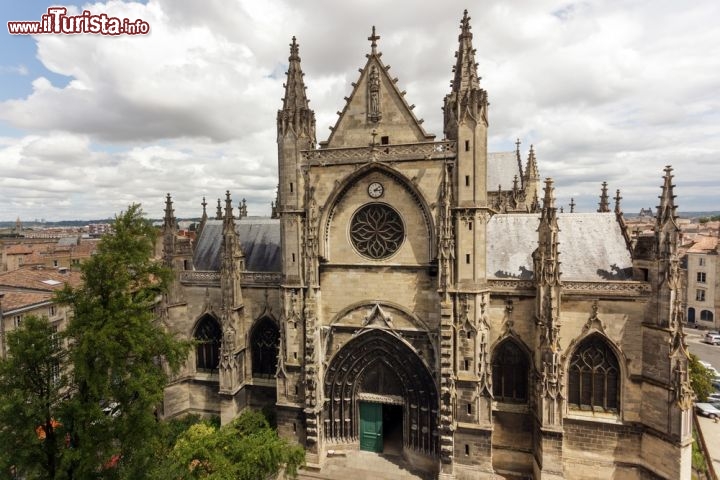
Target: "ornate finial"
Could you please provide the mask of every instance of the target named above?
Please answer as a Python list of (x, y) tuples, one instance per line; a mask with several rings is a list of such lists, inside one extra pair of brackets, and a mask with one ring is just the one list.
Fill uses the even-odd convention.
[(299, 53), (299, 46), (296, 41), (296, 37), (294, 35), (292, 38), (292, 42), (290, 45), (290, 55), (289, 60), (300, 60)]
[(562, 205), (560, 208), (560, 213), (564, 213), (564, 208)]
[(221, 220), (223, 217), (222, 207), (220, 198), (218, 198), (217, 201), (216, 220)]
[(620, 202), (622, 198), (620, 195), (620, 191), (618, 188), (616, 191), (616, 196), (614, 197), (615, 203), (615, 208), (614, 212), (617, 214), (621, 214), (622, 213), (620, 205)]
[(516, 152), (519, 156), (520, 154), (520, 148), (521, 142), (518, 137), (515, 142), (516, 146)]
[(246, 200), (244, 197), (241, 202), (239, 204), (238, 210), (239, 212), (238, 219), (241, 219), (247, 217), (247, 209)]
[(519, 178), (518, 180), (518, 175), (515, 175), (513, 181), (513, 191), (517, 192), (518, 188)]
[(571, 197), (570, 208), (570, 213), (574, 213), (574, 211), (576, 204), (574, 201), (574, 198)]
[(465, 35), (470, 34), (470, 28), (471, 30), (470, 21), (471, 17), (468, 16), (468, 12), (466, 8), (464, 11), (463, 17), (461, 21), (461, 25), (462, 35)]
[(164, 221), (164, 226), (167, 227), (173, 228), (176, 223), (174, 215), (173, 203), (171, 197), (170, 193), (167, 193), (166, 198), (165, 212)]
[(674, 186), (672, 182), (673, 175), (672, 174), (673, 168), (669, 165), (664, 168), (665, 175), (663, 177), (664, 181), (661, 194), (659, 197), (661, 202), (657, 209), (656, 223), (659, 225), (668, 221), (674, 221), (678, 217), (675, 213), (677, 207), (675, 203)]
[(231, 196), (229, 190), (226, 191), (225, 206), (224, 219), (226, 224), (232, 221), (233, 220), (232, 209), (232, 203)]
[(601, 196), (600, 198), (599, 207), (597, 211), (601, 213), (605, 213), (610, 212), (609, 205), (609, 200), (607, 190), (607, 182), (603, 181), (602, 184)]
[(370, 37), (368, 37), (368, 40), (371, 41), (371, 52), (373, 55), (377, 53), (376, 48), (377, 50), (377, 42), (380, 38), (380, 36), (376, 34), (376, 29), (374, 25), (372, 27), (372, 33)]
[(203, 200), (201, 204), (203, 208), (203, 217), (206, 217), (207, 215), (206, 210), (207, 204), (206, 199), (203, 195)]
[(554, 208), (554, 196), (553, 191), (554, 193), (553, 179), (549, 176), (545, 181), (545, 186), (544, 190), (545, 194), (543, 201), (543, 209), (550, 209)]

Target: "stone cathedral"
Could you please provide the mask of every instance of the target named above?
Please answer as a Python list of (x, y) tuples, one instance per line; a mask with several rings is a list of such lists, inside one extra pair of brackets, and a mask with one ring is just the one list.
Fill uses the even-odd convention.
[(415, 467), (441, 479), (531, 478), (542, 479), (690, 479), (692, 395), (682, 323), (676, 210), (671, 167), (665, 168), (654, 236), (629, 236), (617, 193), (613, 210), (604, 186), (597, 213), (560, 212), (555, 203), (553, 179), (541, 180), (534, 150), (490, 153), (487, 148), (489, 111), (488, 94), (480, 85), (468, 13), (462, 18), (450, 89), (443, 101), (443, 140), (426, 132), (382, 57), (374, 27), (366, 60), (327, 140), (316, 143), (315, 113), (309, 108), (297, 42), (292, 38), (283, 102), (277, 116), (279, 187), (272, 218), (249, 218), (243, 203), (235, 214), (229, 191), (211, 216), (203, 199), (203, 215), (194, 240), (179, 236), (170, 194), (166, 200), (161, 256), (176, 272), (176, 280), (158, 312), (167, 329), (197, 341), (184, 368), (167, 388), (162, 413), (167, 418), (188, 413), (217, 414), (225, 424), (246, 408), (274, 409), (280, 433), (306, 447), (308, 465), (322, 471), (330, 452), (394, 451)]

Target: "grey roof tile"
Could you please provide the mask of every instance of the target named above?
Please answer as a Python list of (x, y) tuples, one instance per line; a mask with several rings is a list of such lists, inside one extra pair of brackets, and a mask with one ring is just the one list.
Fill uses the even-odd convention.
[[(235, 220), (236, 228), (245, 257), (246, 270), (262, 272), (281, 272), (280, 223), (278, 219), (260, 218), (246, 218), (239, 220)], [(195, 270), (206, 270), (215, 271), (220, 270), (223, 220), (208, 220), (197, 240), (194, 255)]]
[[(562, 272), (561, 280), (576, 281), (632, 280), (632, 259), (614, 214), (604, 213), (568, 213), (558, 214), (560, 271)], [(507, 278), (530, 279), (533, 275), (532, 252), (537, 248), (539, 216), (535, 214), (500, 214), (492, 217), (488, 224), (487, 271), (488, 277), (498, 279)]]
[(487, 172), (487, 185), (486, 187), (488, 191), (495, 191), (500, 184), (503, 190), (511, 190), (513, 186), (513, 181), (516, 174), (518, 177), (518, 187), (521, 183), (521, 173), (516, 156), (516, 152), (513, 151), (509, 152), (494, 152), (488, 153)]

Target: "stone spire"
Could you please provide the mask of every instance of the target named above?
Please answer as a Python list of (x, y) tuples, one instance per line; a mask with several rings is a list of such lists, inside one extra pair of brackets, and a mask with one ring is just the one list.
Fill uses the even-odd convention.
[(526, 183), (525, 180), (525, 176), (523, 172), (522, 157), (521, 159), (520, 147), (521, 143), (519, 138), (517, 138), (516, 141), (516, 158), (520, 174), (521, 188), (524, 188)]
[(221, 200), (219, 197), (217, 200), (217, 207), (215, 220), (222, 220), (223, 218), (223, 214)]
[(555, 202), (553, 181), (550, 177), (545, 182), (545, 192), (540, 222), (538, 228), (538, 247), (533, 254), (534, 276), (537, 290), (536, 303), (536, 321), (540, 334), (540, 343), (539, 347), (542, 368), (540, 374), (539, 419), (545, 428), (560, 428), (562, 424), (562, 394), (564, 385), (561, 358), (561, 348), (559, 343), (560, 321), (560, 311), (562, 288), (560, 277), (559, 244), (559, 230)]
[(168, 266), (172, 266), (174, 255), (175, 257), (175, 249), (177, 230), (177, 222), (174, 213), (173, 204), (170, 193), (167, 193), (164, 214), (164, 218), (162, 230), (163, 234), (163, 257), (164, 263)]
[(207, 204), (206, 199), (204, 196), (201, 204), (202, 206), (202, 214), (199, 226), (198, 227), (196, 234), (196, 238), (199, 239), (206, 224), (208, 219), (207, 210)]
[(603, 181), (602, 184), (600, 200), (599, 205), (597, 212), (604, 213), (610, 212), (608, 192), (607, 191), (607, 182)]
[(458, 38), (459, 42), (459, 47), (456, 56), (457, 59), (454, 71), (454, 78), (452, 87), (454, 92), (463, 93), (467, 91), (480, 89), (479, 78), (477, 72), (477, 65), (475, 61), (475, 50), (472, 45), (472, 40), (473, 36), (471, 31), (470, 18), (466, 9), (461, 22), (461, 32)]
[(238, 207), (238, 211), (239, 211), (238, 215), (238, 219), (242, 219), (247, 217), (247, 209), (246, 200), (244, 197)]
[(232, 211), (232, 203), (230, 192), (226, 191), (221, 250), (220, 286), (221, 296), (221, 306), (220, 317), (223, 334), (221, 345), (220, 376), (220, 393), (227, 394), (235, 391), (240, 374), (237, 370), (239, 366), (236, 351), (237, 335), (242, 313), (243, 299), (241, 287), (241, 280), (242, 272), (245, 268), (244, 257), (239, 237), (235, 229), (235, 223)]
[(574, 213), (574, 211), (576, 204), (574, 201), (574, 198), (571, 197), (570, 206), (570, 213)]
[(303, 80), (304, 74), (301, 69), (299, 51), (299, 46), (294, 35), (290, 47), (290, 52), (286, 83), (284, 84), (285, 92), (282, 109), (278, 111), (277, 119), (279, 136), (292, 132), (298, 137), (306, 136), (310, 138), (314, 146), (315, 142), (315, 118), (314, 113), (309, 107), (309, 101), (306, 94), (306, 87)]
[(665, 174), (661, 194), (659, 197), (660, 203), (657, 208), (655, 231), (657, 252), (661, 258), (669, 259), (675, 255), (678, 243), (679, 233), (680, 229), (677, 225), (677, 207), (675, 204), (674, 185), (672, 182), (672, 166), (666, 166), (664, 170)]
[(174, 214), (173, 204), (170, 193), (167, 193), (164, 214), (164, 219), (163, 228), (176, 228), (177, 224)]
[(230, 192), (226, 191), (225, 207), (224, 211), (223, 220), (223, 229), (224, 231), (231, 227), (234, 227), (234, 220), (232, 210), (232, 202)]
[(475, 50), (472, 45), (472, 36), (469, 16), (466, 9), (461, 24), (461, 32), (458, 38), (459, 46), (456, 52), (456, 63), (453, 69), (454, 76), (451, 82), (451, 93), (445, 97), (444, 110), (445, 119), (444, 126), (445, 135), (448, 139), (457, 140), (457, 125), (465, 122), (468, 117), (477, 122), (487, 127), (488, 123), (488, 101), (487, 92), (480, 87), (475, 58)]
[[(230, 192), (226, 190), (226, 195), (223, 222), (223, 230), (221, 270), (221, 276), (229, 278), (238, 272), (244, 270), (244, 255), (240, 244), (240, 240), (235, 229), (235, 221), (232, 211), (232, 202)], [(232, 298), (237, 300), (239, 293), (239, 280), (233, 284), (233, 291), (223, 292)], [(233, 303), (234, 306), (239, 303)]]
[[(536, 158), (533, 145), (531, 145), (525, 169), (525, 182), (526, 184), (534, 180), (538, 180), (538, 182), (540, 177), (537, 166)], [(518, 153), (519, 156), (519, 150)]]
[(671, 181), (673, 177), (672, 172), (673, 170), (671, 166), (666, 166), (664, 170), (664, 182), (661, 195), (659, 197), (660, 201), (660, 205), (657, 206), (656, 225), (660, 226), (669, 222), (676, 223), (677, 218), (675, 200), (676, 196), (673, 192), (674, 186)]
[(618, 188), (616, 191), (614, 212), (619, 225), (628, 250), (632, 252), (634, 247), (632, 238), (629, 231), (627, 224), (624, 219), (623, 213), (621, 207), (621, 202), (622, 198), (620, 194), (620, 190)]

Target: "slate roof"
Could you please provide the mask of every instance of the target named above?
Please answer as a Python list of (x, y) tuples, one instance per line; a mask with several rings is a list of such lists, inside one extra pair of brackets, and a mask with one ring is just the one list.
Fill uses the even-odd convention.
[(487, 185), (486, 187), (488, 191), (496, 191), (501, 184), (503, 190), (511, 190), (513, 186), (514, 176), (518, 175), (518, 187), (520, 187), (522, 180), (522, 176), (515, 151), (509, 152), (494, 152), (488, 153), (487, 172)]
[[(632, 258), (614, 214), (606, 213), (558, 213), (559, 241), (559, 254), (561, 279), (567, 281), (587, 281), (632, 280)], [(501, 279), (505, 278), (524, 279), (533, 279), (533, 267), (532, 254), (538, 244), (538, 236), (539, 214), (499, 214), (492, 217), (487, 226), (487, 274), (489, 278)]]
[[(246, 270), (260, 272), (281, 272), (280, 219), (258, 218), (248, 218), (235, 220), (236, 228), (245, 257)], [(215, 271), (220, 270), (223, 220), (208, 220), (205, 225), (197, 241), (194, 254), (194, 265), (196, 270)]]

